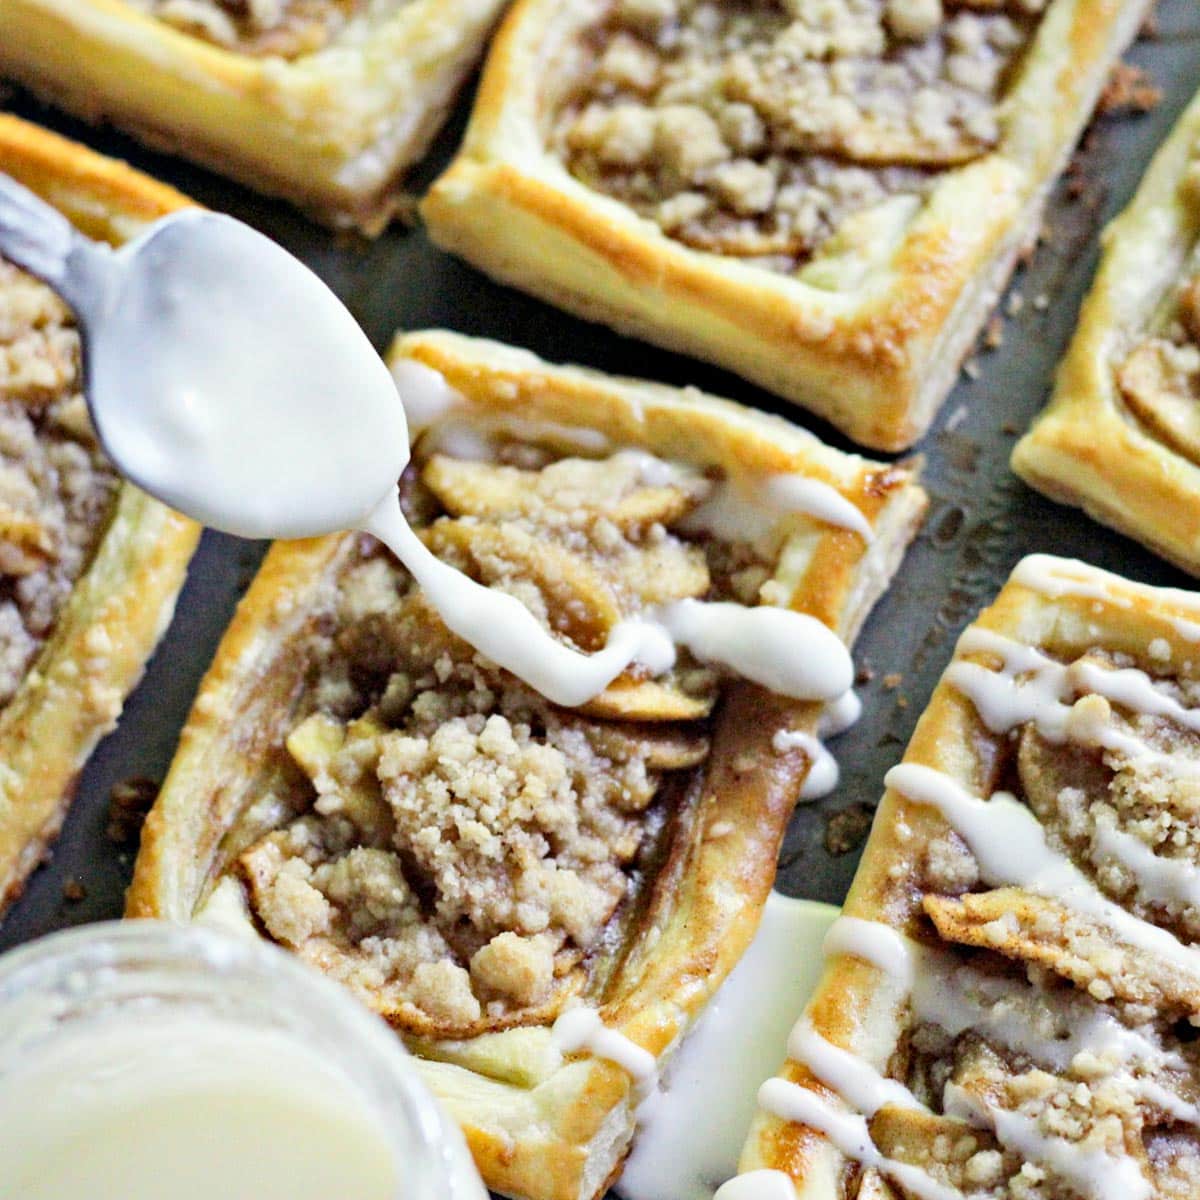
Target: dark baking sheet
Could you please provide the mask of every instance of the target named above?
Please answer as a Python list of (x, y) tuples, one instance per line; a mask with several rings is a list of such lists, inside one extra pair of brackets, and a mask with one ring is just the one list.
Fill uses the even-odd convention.
[[(1003, 346), (978, 354), (979, 378), (963, 377), (921, 450), (926, 458), (925, 481), (933, 500), (927, 522), (890, 591), (867, 624), (855, 651), (863, 676), (864, 718), (832, 745), (842, 765), (842, 784), (831, 798), (798, 810), (784, 846), (779, 885), (786, 893), (839, 903), (848, 887), (885, 772), (897, 760), (963, 625), (994, 593), (1013, 564), (1030, 550), (1072, 555), (1150, 583), (1189, 586), (1188, 579), (1138, 546), (1037, 495), (1011, 476), (1006, 462), (1016, 437), (1045, 402), (1054, 369), (1073, 328), (1077, 305), (1095, 267), (1098, 229), (1129, 199), (1147, 162), (1200, 81), (1200, 9), (1193, 0), (1162, 0), (1155, 30), (1129, 54), (1163, 90), (1162, 102), (1148, 114), (1101, 117), (1091, 129), (1069, 185), (1060, 186), (1048, 211), (1044, 243), (1012, 284), (1025, 300), (1020, 313), (1003, 321)], [(208, 206), (230, 212), (269, 233), (313, 267), (346, 302), (381, 350), (397, 328), (442, 326), (531, 348), (545, 357), (679, 384), (689, 383), (792, 418), (839, 447), (850, 444), (820, 422), (727, 374), (581, 322), (506, 288), (432, 247), (421, 231), (397, 226), (375, 243), (332, 236), (291, 212), (177, 160), (150, 153), (128, 139), (72, 122), (15, 92), (4, 106), (130, 162), (177, 186)], [(265, 547), (206, 533), (170, 629), (115, 733), (103, 743), (82, 775), (78, 795), (51, 862), (38, 872), (0, 927), (0, 950), (64, 926), (120, 915), (133, 855), (105, 834), (112, 785), (133, 777), (162, 780), (201, 674)], [(465, 100), (413, 187), (426, 183), (447, 159), (461, 132), (469, 102)]]

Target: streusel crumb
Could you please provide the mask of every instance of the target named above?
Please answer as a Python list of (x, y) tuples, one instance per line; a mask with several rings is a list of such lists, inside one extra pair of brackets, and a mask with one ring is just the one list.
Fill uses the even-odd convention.
[(559, 63), (553, 77), (574, 81), (555, 108), (548, 131), (551, 147), (582, 181), (629, 204), (669, 234), (694, 247), (751, 259), (773, 269), (789, 270), (812, 255), (850, 217), (896, 196), (921, 197), (943, 169), (983, 155), (1000, 140), (999, 105), (1011, 72), (1035, 28), (1042, 2), (943, 6), (940, 0), (744, 0), (617, 0), (604, 22), (591, 29)]

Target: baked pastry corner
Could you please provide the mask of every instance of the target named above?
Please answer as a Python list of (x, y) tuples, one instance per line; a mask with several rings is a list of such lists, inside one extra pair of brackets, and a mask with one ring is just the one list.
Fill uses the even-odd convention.
[(760, 1109), (742, 1153), (743, 1197), (792, 1194), (803, 1200), (894, 1197), (1173, 1200), (1193, 1195), (1200, 1162), (1200, 1072), (1191, 1025), (1200, 1009), (1200, 955), (1194, 893), (1200, 882), (1192, 799), (1200, 760), (1199, 595), (1139, 585), (1073, 561), (1035, 555), (1022, 561), (993, 604), (964, 633), (899, 766), (892, 772), (843, 915), (831, 928), (823, 981), (790, 1037), (787, 1062), (759, 1093)]
[[(390, 1021), (420, 1059), (425, 1078), (463, 1127), (486, 1182), (497, 1192), (531, 1200), (591, 1200), (603, 1193), (628, 1152), (643, 1091), (750, 941), (774, 877), (778, 847), (812, 757), (822, 705), (780, 698), (684, 657), (672, 673), (652, 680), (633, 671), (581, 709), (557, 709), (451, 638), (400, 569), (369, 538), (354, 535), (275, 545), (235, 617), (199, 695), (165, 785), (144, 829), (128, 914), (219, 922), (279, 942), (345, 984)], [(526, 352), (441, 331), (403, 336), (390, 358), (406, 395), (423, 384), (436, 402), (409, 409), (419, 436), (401, 487), (411, 520), (440, 555), (517, 596), (572, 645), (594, 650), (621, 616), (677, 596), (716, 595), (795, 606), (850, 639), (895, 570), (926, 505), (911, 465), (887, 466), (834, 451), (787, 422), (694, 392), (547, 364)], [(751, 486), (778, 477), (820, 494), (826, 515), (749, 505), (742, 518), (761, 520), (750, 541), (735, 542), (701, 507), (723, 485)], [(620, 1064), (563, 1035), (558, 1021), (571, 1012), (618, 1035)]]
[(378, 234), (395, 212), (402, 173), (420, 158), (450, 110), (462, 81), (474, 65), (505, 0), (261, 0), (246, 5), (227, 0), (7, 0), (0, 8), (0, 72), (89, 121), (111, 121), (153, 145), (186, 156), (257, 189), (285, 197), (324, 223)]
[(726, 367), (822, 416), (865, 446), (904, 450), (926, 431), (1023, 247), (1034, 241), (1044, 199), (1089, 116), (1110, 69), (1149, 11), (1145, 0), (831, 4), (819, 9), (765, 0), (728, 8), (703, 1), (519, 0), (493, 44), (464, 146), (421, 205), (432, 239), (493, 275), (582, 315)]
[(1100, 268), (1082, 308), (1078, 328), (1059, 371), (1051, 403), (1013, 450), (1012, 467), (1024, 480), (1053, 499), (1083, 508), (1095, 519), (1133, 537), (1192, 574), (1200, 574), (1200, 318), (1200, 260), (1197, 256), (1197, 236), (1200, 232), (1200, 96), (1191, 102), (1154, 158), (1130, 206), (1106, 229)]
[[(80, 390), (78, 341), (68, 308), (45, 286), (0, 258), (0, 571), (4, 595), (0, 607), (0, 909), (16, 896), (55, 838), (69, 808), (78, 775), (99, 739), (111, 729), (169, 620), (200, 529), (117, 477), (96, 443)], [(53, 204), (90, 236), (118, 244), (141, 231), (150, 222), (188, 203), (182, 195), (124, 166), (13, 117), (0, 114), (0, 168)]]

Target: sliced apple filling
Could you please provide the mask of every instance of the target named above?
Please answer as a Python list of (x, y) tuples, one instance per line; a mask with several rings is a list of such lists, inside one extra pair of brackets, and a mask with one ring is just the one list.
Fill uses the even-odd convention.
[(49, 288), (0, 259), (0, 705), (12, 697), (54, 627), (58, 612), (97, 544), (116, 489), (117, 478), (98, 447), (79, 388), (79, 341), (68, 309)]
[[(718, 697), (719, 673), (683, 657), (671, 673), (653, 680), (636, 666), (582, 710), (557, 709), (448, 632), (419, 590), (373, 546), (342, 576), (337, 613), (321, 633), (318, 706), (292, 729), (286, 749), (311, 786), (306, 808), (244, 849), (230, 868), (245, 887), (253, 914), (263, 931), (349, 986), (396, 1025), (417, 1034), (454, 1038), (549, 1019), (600, 970), (643, 872), (650, 868), (670, 825), (674, 804), (709, 751), (707, 719)], [(706, 557), (716, 544), (689, 540), (675, 530), (712, 487), (702, 473), (647, 463), (627, 451), (602, 460), (565, 459), (524, 466), (432, 455), (404, 481), (405, 504), (426, 543), (444, 560), (521, 600), (560, 641), (584, 652), (597, 651), (620, 621), (676, 600), (720, 594)]]
[(937, 0), (740, 0), (615, 0), (602, 20), (566, 51), (555, 77), (574, 81), (549, 107), (549, 145), (579, 180), (622, 201), (689, 246), (791, 270), (854, 216), (901, 196), (914, 205), (940, 172), (990, 152), (1000, 139), (1000, 107), (1008, 80), (1037, 26), (1041, 0), (946, 2)]

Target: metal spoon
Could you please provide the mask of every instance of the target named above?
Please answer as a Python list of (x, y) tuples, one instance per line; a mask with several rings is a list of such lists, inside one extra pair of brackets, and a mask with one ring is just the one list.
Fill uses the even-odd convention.
[(169, 505), (207, 524), (250, 537), (300, 537), (358, 527), (394, 487), (408, 457), (407, 427), (392, 377), (349, 312), (319, 278), (270, 239), (230, 217), (190, 208), (155, 223), (140, 237), (117, 250), (84, 237), (61, 214), (16, 181), (0, 173), (0, 253), (54, 288), (76, 313), (83, 347), (84, 389), (94, 425), (108, 455), (127, 477)]

